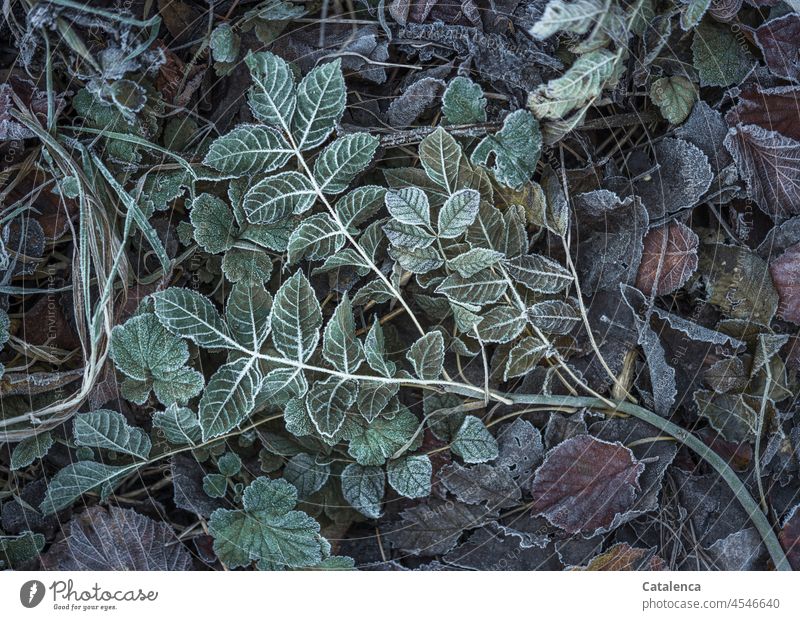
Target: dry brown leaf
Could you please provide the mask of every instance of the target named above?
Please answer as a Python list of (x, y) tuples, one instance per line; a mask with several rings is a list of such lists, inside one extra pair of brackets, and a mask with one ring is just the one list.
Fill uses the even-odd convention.
[(650, 296), (655, 288), (655, 295), (665, 295), (683, 286), (697, 267), (698, 236), (684, 224), (679, 222), (673, 222), (667, 225), (649, 231), (645, 237), (642, 257), (635, 286)]

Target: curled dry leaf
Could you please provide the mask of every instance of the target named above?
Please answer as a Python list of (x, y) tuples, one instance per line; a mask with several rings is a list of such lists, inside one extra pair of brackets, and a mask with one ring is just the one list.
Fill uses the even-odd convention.
[(644, 238), (644, 247), (635, 285), (646, 294), (666, 295), (683, 286), (695, 270), (698, 262), (697, 251), (699, 241), (697, 235), (684, 224), (676, 221), (664, 226), (650, 230)]

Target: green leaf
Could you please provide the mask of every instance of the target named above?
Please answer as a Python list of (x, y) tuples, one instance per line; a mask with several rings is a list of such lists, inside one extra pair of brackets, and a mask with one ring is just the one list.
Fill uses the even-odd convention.
[(350, 440), (348, 452), (360, 465), (371, 466), (383, 465), (395, 452), (406, 444), (414, 435), (419, 424), (417, 418), (405, 407), (401, 407), (399, 412), (390, 419), (379, 417), (357, 432)]
[(346, 99), (345, 83), (341, 68), (341, 61), (339, 59), (317, 67), (307, 74), (300, 84), (297, 91), (297, 107), (294, 116), (292, 134), (299, 150), (307, 150), (321, 145), (331, 133), (344, 111)]
[(523, 376), (532, 370), (538, 363), (550, 350), (550, 344), (541, 340), (536, 337), (524, 337), (511, 349), (505, 366), (503, 380), (507, 381), (512, 378)]
[(686, 78), (682, 76), (672, 76), (658, 79), (651, 85), (650, 98), (653, 103), (658, 106), (663, 117), (669, 122), (674, 125), (682, 123), (687, 119), (697, 98), (697, 92), (693, 84)]
[(725, 87), (740, 83), (750, 70), (756, 61), (747, 48), (742, 46), (731, 29), (730, 25), (709, 21), (703, 21), (695, 30), (692, 45), (693, 64), (698, 73), (701, 86), (716, 86)]
[(258, 352), (268, 336), (270, 329), (270, 313), (273, 301), (272, 297), (261, 284), (252, 285), (245, 283), (238, 283), (233, 286), (227, 302), (225, 313), (225, 318), (230, 334), (235, 340), (249, 351)]
[(419, 156), (426, 173), (431, 180), (446, 190), (448, 195), (453, 194), (458, 188), (460, 165), (462, 154), (461, 148), (454, 138), (440, 127), (422, 140), (419, 146)]
[(199, 418), (203, 439), (205, 441), (223, 434), (235, 428), (252, 414), (255, 402), (255, 396), (260, 386), (261, 380), (255, 362), (257, 358), (240, 358), (233, 362), (221, 366), (210, 378), (199, 404)]
[(435, 237), (427, 232), (422, 228), (418, 226), (407, 224), (395, 220), (391, 220), (382, 226), (382, 230), (392, 245), (399, 248), (410, 249), (420, 249), (427, 248), (435, 241)]
[(542, 40), (546, 39), (558, 32), (567, 32), (579, 35), (586, 34), (597, 20), (598, 22), (606, 12), (608, 8), (604, 1), (596, 0), (572, 0), (568, 3), (563, 0), (550, 0), (545, 8), (544, 12), (530, 31), (531, 36), (535, 39)]
[(162, 404), (169, 405), (175, 403), (185, 403), (190, 399), (200, 393), (203, 388), (204, 382), (203, 375), (194, 369), (187, 367), (183, 367), (177, 370), (164, 373), (159, 377), (153, 379), (152, 389), (157, 398)]
[(190, 217), (193, 228), (194, 237), (198, 244), (206, 251), (213, 254), (224, 252), (230, 249), (234, 244), (238, 230), (230, 208), (218, 197), (205, 193), (198, 196), (193, 202)]
[(356, 400), (358, 391), (358, 384), (354, 381), (333, 376), (315, 383), (311, 388), (307, 397), (307, 407), (308, 413), (319, 433), (325, 437), (332, 438), (337, 433), (344, 423), (347, 413)]
[(466, 230), (476, 219), (480, 205), (480, 195), (477, 191), (470, 189), (464, 189), (452, 194), (445, 202), (438, 215), (438, 235), (443, 238), (453, 239), (463, 234)]
[(252, 186), (245, 195), (242, 206), (249, 222), (253, 224), (274, 224), (287, 218), (292, 214), (301, 214), (312, 207), (316, 199), (316, 192), (304, 175), (294, 171), (288, 171), (266, 178)]
[(101, 410), (77, 414), (74, 419), (73, 432), (76, 446), (94, 447), (103, 448), (130, 455), (143, 460), (148, 458), (151, 448), (150, 438), (139, 428), (130, 426), (122, 414), (112, 410)]
[(280, 405), (294, 398), (303, 396), (308, 391), (308, 385), (302, 370), (291, 368), (279, 368), (271, 371), (266, 375), (262, 381), (259, 397), (259, 401), (265, 399), (272, 404), (276, 405)]
[(235, 452), (226, 452), (217, 460), (217, 468), (222, 475), (229, 477), (237, 475), (241, 471), (242, 465), (241, 459)]
[(477, 326), (478, 335), (482, 341), (486, 342), (503, 343), (509, 342), (516, 338), (524, 328), (526, 323), (526, 317), (519, 310), (507, 305), (502, 305), (494, 308), (483, 314), (483, 318)]
[(378, 467), (366, 467), (356, 464), (349, 464), (342, 472), (341, 476), (342, 490), (343, 495), (347, 502), (367, 518), (378, 518), (381, 513), (381, 504), (385, 490), (385, 473)]
[(409, 225), (430, 227), (431, 222), (430, 215), (430, 206), (428, 198), (424, 191), (416, 187), (409, 187), (396, 190), (387, 191), (385, 195), (385, 205), (391, 216), (400, 223)]
[(293, 152), (282, 136), (275, 130), (266, 126), (245, 124), (238, 126), (231, 131), (213, 141), (203, 161), (204, 164), (226, 175), (242, 176), (267, 173), (278, 169), (286, 164)]
[(535, 326), (546, 333), (553, 334), (568, 334), (581, 320), (579, 314), (571, 304), (558, 300), (550, 300), (534, 304), (527, 309), (527, 319)]
[(45, 537), (41, 534), (30, 531), (26, 531), (16, 536), (0, 536), (0, 569), (6, 570), (11, 569), (21, 569), (23, 564), (37, 557), (43, 549), (45, 545)]
[(198, 417), (191, 409), (172, 404), (164, 412), (156, 412), (153, 416), (153, 426), (162, 431), (168, 442), (178, 445), (195, 445), (201, 441), (201, 431)]
[(347, 135), (337, 139), (325, 148), (316, 161), (314, 167), (314, 178), (321, 191), (327, 194), (335, 194), (344, 191), (347, 187), (358, 174), (366, 170), (375, 154), (380, 141), (377, 137), (372, 136), (368, 133), (362, 132)]
[(225, 496), (227, 490), (228, 482), (224, 475), (211, 473), (204, 476), (202, 483), (203, 490), (210, 498), (221, 498)]
[(452, 125), (461, 125), (482, 123), (486, 121), (486, 101), (481, 87), (467, 77), (459, 76), (451, 80), (443, 96), (442, 105), (442, 112), (448, 123)]
[(356, 335), (355, 322), (350, 301), (346, 292), (341, 301), (335, 310), (324, 330), (322, 351), (325, 359), (341, 372), (349, 374), (354, 374), (360, 366), (365, 357), (362, 345)]
[(34, 435), (23, 440), (14, 447), (11, 456), (11, 462), (10, 467), (13, 472), (27, 467), (32, 464), (35, 460), (43, 458), (52, 446), (54, 442), (52, 435), (48, 430), (43, 432), (38, 432)]
[(269, 124), (282, 129), (288, 134), (296, 104), (295, 89), (293, 74), (288, 64), (281, 58), (269, 52), (249, 52), (245, 58), (245, 62), (251, 73), (253, 83), (248, 92), (249, 103), (255, 117)]
[(474, 248), (464, 253), (462, 253), (447, 261), (447, 264), (450, 269), (455, 271), (464, 278), (468, 278), (489, 267), (496, 264), (503, 258), (503, 254), (494, 250), (483, 248)]
[(345, 229), (354, 234), (358, 227), (370, 218), (377, 214), (383, 204), (386, 189), (379, 186), (362, 186), (354, 189), (338, 200), (335, 206), (335, 210)]
[(386, 377), (393, 377), (397, 369), (395, 363), (387, 359), (385, 348), (385, 339), (382, 327), (377, 316), (375, 316), (371, 327), (365, 339), (364, 348), (366, 360), (371, 369)]
[(297, 490), (287, 481), (258, 477), (246, 488), (243, 495), (243, 510), (218, 509), (213, 512), (208, 523), (210, 532), (214, 539), (214, 551), (222, 562), (230, 569), (248, 565), (252, 561), (265, 561), (270, 565), (300, 568), (313, 566), (319, 563), (327, 553), (328, 544), (319, 534), (319, 524), (304, 512), (292, 510), (297, 501)]
[(492, 270), (487, 268), (476, 273), (467, 279), (457, 274), (451, 274), (437, 287), (436, 292), (442, 294), (457, 303), (483, 305), (494, 303), (502, 296), (506, 289), (508, 284), (505, 278), (494, 274)]
[(153, 314), (143, 314), (132, 318), (112, 330), (111, 345), (111, 356), (119, 370), (127, 376), (140, 381), (150, 380), (154, 376), (160, 376), (183, 367), (189, 356), (187, 344), (169, 332)]
[(682, 7), (680, 19), (681, 28), (685, 31), (689, 31), (700, 23), (701, 20), (708, 10), (711, 4), (711, 0), (690, 0)]
[(275, 348), (281, 353), (291, 360), (304, 363), (310, 358), (316, 348), (320, 337), (319, 330), (322, 324), (322, 316), (320, 307), (312, 287), (302, 272), (298, 271), (283, 284), (275, 296), (271, 321), (272, 325), (272, 337)]
[(238, 56), (240, 45), (240, 39), (229, 23), (226, 22), (219, 25), (212, 31), (209, 43), (214, 61), (222, 63), (231, 63), (235, 62)]
[(518, 189), (532, 178), (541, 152), (542, 138), (538, 122), (531, 113), (525, 110), (517, 110), (506, 117), (501, 130), (493, 136), (487, 136), (474, 148), (471, 158), (473, 164), (486, 166), (490, 156), (494, 153), (493, 173), (498, 182), (511, 188)]
[(420, 274), (424, 274), (441, 267), (444, 263), (438, 252), (434, 247), (416, 248), (396, 247), (394, 246), (389, 249), (389, 256), (399, 264), (404, 269), (413, 273)]
[(498, 446), (496, 440), (489, 432), (481, 420), (475, 416), (467, 415), (456, 433), (451, 445), (452, 452), (459, 456), (467, 463), (482, 463), (498, 458)]
[(346, 248), (328, 257), (323, 264), (312, 271), (312, 275), (334, 271), (344, 267), (354, 267), (359, 276), (364, 276), (369, 272), (370, 268), (365, 260), (352, 248)]
[(443, 370), (444, 356), (444, 340), (442, 335), (438, 330), (424, 335), (415, 342), (410, 348), (406, 355), (407, 359), (411, 362), (414, 371), (420, 379), (427, 380), (434, 380), (439, 378)]
[(288, 264), (293, 264), (304, 258), (308, 260), (321, 260), (337, 252), (344, 244), (346, 239), (337, 223), (326, 213), (318, 213), (306, 219), (291, 233), (288, 246)]
[(573, 278), (570, 272), (554, 260), (535, 254), (527, 254), (505, 262), (506, 270), (512, 279), (534, 292), (545, 294), (554, 294), (563, 290), (572, 284)]
[(399, 384), (365, 380), (361, 380), (359, 386), (359, 390), (357, 400), (357, 406), (361, 414), (367, 422), (372, 422), (375, 418), (386, 410), (390, 402), (397, 394), (399, 390)]
[(188, 338), (200, 346), (208, 348), (236, 348), (236, 344), (230, 337), (228, 330), (219, 313), (210, 301), (198, 292), (188, 289), (173, 287), (152, 295), (155, 302), (155, 312), (158, 319), (170, 332), (184, 338)]
[(405, 497), (413, 499), (427, 497), (431, 492), (432, 463), (427, 455), (403, 457), (389, 462), (387, 468), (388, 482), (397, 493)]
[(296, 488), (300, 499), (304, 500), (321, 489), (329, 479), (331, 466), (327, 463), (319, 463), (312, 454), (300, 453), (290, 458), (285, 467), (283, 473), (284, 479)]
[(136, 470), (140, 465), (113, 466), (91, 461), (80, 461), (68, 465), (62, 469), (50, 480), (45, 497), (41, 505), (41, 509), (45, 515), (52, 514), (69, 506), (83, 494), (100, 488), (102, 499), (106, 499), (115, 486), (121, 482), (123, 476)]

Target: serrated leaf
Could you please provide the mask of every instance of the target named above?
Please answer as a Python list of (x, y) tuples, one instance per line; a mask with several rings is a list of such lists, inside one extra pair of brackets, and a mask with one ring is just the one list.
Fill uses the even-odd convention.
[(45, 544), (45, 537), (41, 534), (30, 531), (26, 531), (16, 536), (0, 536), (0, 569), (6, 570), (22, 568), (24, 564), (36, 558), (44, 548)]
[(387, 191), (385, 195), (385, 205), (390, 215), (400, 223), (409, 225), (430, 227), (431, 222), (430, 215), (430, 206), (428, 198), (424, 191), (416, 187), (408, 187), (400, 189)]
[(231, 209), (218, 197), (205, 193), (200, 195), (193, 201), (190, 216), (190, 220), (192, 224), (194, 237), (198, 244), (206, 251), (213, 254), (227, 251), (234, 245), (238, 229), (232, 216)]
[(344, 191), (357, 175), (367, 169), (374, 156), (380, 141), (368, 133), (362, 132), (350, 134), (337, 139), (325, 148), (316, 160), (314, 167), (314, 177), (318, 186), (323, 193), (334, 194)]
[(43, 432), (38, 432), (34, 435), (23, 440), (15, 446), (12, 452), (10, 468), (13, 472), (27, 467), (35, 461), (44, 457), (52, 446), (54, 442), (52, 435), (48, 430)]
[(435, 241), (435, 237), (418, 226), (404, 223), (395, 220), (391, 220), (382, 226), (382, 230), (393, 247), (412, 250), (428, 248)]
[(563, 290), (572, 284), (573, 278), (570, 272), (554, 260), (535, 254), (528, 254), (506, 261), (504, 265), (510, 277), (533, 292), (545, 294), (554, 294)]
[(297, 89), (297, 105), (294, 116), (292, 132), (296, 144), (299, 150), (307, 150), (318, 146), (323, 143), (332, 132), (344, 110), (346, 99), (345, 83), (341, 68), (341, 60), (336, 60), (316, 67), (304, 77)]
[(379, 518), (381, 511), (381, 504), (385, 490), (385, 475), (382, 469), (375, 467), (364, 467), (360, 465), (350, 463), (341, 473), (342, 493), (347, 502), (362, 514), (370, 518)]
[(369, 466), (376, 466), (383, 465), (395, 452), (406, 444), (414, 435), (419, 424), (417, 418), (405, 407), (401, 407), (400, 411), (392, 418), (379, 417), (354, 434), (349, 443), (348, 452), (360, 465)]
[(316, 348), (320, 337), (319, 330), (322, 324), (322, 316), (320, 306), (310, 284), (302, 272), (298, 271), (283, 284), (275, 296), (271, 320), (273, 344), (278, 351), (293, 361), (307, 362)]
[(312, 207), (316, 199), (316, 192), (304, 175), (293, 171), (288, 171), (266, 178), (252, 186), (245, 195), (242, 206), (249, 222), (253, 224), (271, 224), (279, 222), (287, 218), (292, 214), (301, 214)]
[(550, 300), (534, 304), (527, 309), (527, 318), (530, 323), (544, 332), (550, 334), (567, 334), (581, 321), (580, 316), (571, 304), (558, 300)]
[(480, 195), (476, 190), (466, 189), (455, 192), (448, 198), (439, 212), (438, 219), (438, 235), (444, 238), (453, 239), (463, 234), (474, 221), (477, 216), (480, 204)]
[(442, 372), (444, 360), (444, 340), (442, 335), (438, 330), (424, 335), (420, 338), (411, 346), (406, 355), (407, 358), (411, 363), (415, 373), (420, 379), (427, 380), (433, 380), (438, 379)]
[(185, 342), (177, 338), (164, 327), (153, 314), (146, 314), (133, 317), (121, 325), (116, 326), (112, 331), (111, 344), (111, 356), (119, 370), (130, 378), (141, 381), (149, 381), (153, 377), (158, 377), (179, 369), (185, 364), (189, 357), (188, 348)]
[(498, 182), (511, 188), (521, 188), (523, 184), (529, 181), (535, 171), (542, 145), (542, 137), (538, 122), (531, 113), (525, 110), (518, 110), (508, 115), (504, 120), (502, 129), (494, 135), (484, 137), (473, 151), (470, 160), (473, 164), (486, 166), (490, 156), (494, 155), (493, 173)]
[(461, 147), (451, 135), (442, 128), (440, 127), (422, 140), (419, 146), (419, 156), (426, 173), (431, 180), (440, 186), (450, 195), (457, 191), (462, 153)]
[(359, 385), (359, 390), (357, 400), (357, 406), (359, 411), (367, 422), (371, 422), (379, 415), (386, 410), (389, 403), (397, 394), (399, 390), (399, 384), (365, 380), (362, 380)]
[(333, 271), (346, 267), (354, 267), (359, 276), (364, 276), (371, 270), (366, 261), (353, 248), (345, 248), (328, 257), (323, 264), (312, 271), (312, 275), (316, 275)]
[(281, 58), (269, 52), (249, 52), (245, 58), (245, 62), (250, 71), (253, 83), (248, 92), (248, 101), (255, 117), (269, 124), (282, 129), (288, 134), (296, 104), (294, 78), (289, 65)]
[[(434, 270), (442, 266), (445, 262), (434, 247), (412, 248), (394, 246), (389, 248), (389, 256), (399, 264), (404, 269), (413, 273), (420, 274), (424, 274)], [(380, 289), (380, 285), (374, 285)], [(394, 297), (393, 293), (390, 297)], [(354, 304), (356, 300), (354, 296)]]
[(467, 278), (461, 276), (457, 274), (451, 274), (437, 287), (436, 292), (444, 295), (453, 301), (459, 303), (482, 305), (490, 304), (496, 302), (506, 290), (508, 284), (505, 278), (500, 275), (496, 275), (491, 269), (487, 268), (478, 272)]
[(258, 477), (245, 489), (243, 497), (243, 510), (216, 509), (208, 521), (209, 531), (214, 539), (214, 550), (218, 557), (229, 568), (243, 567), (253, 561), (265, 562), (270, 566), (309, 567), (318, 564), (326, 553), (327, 542), (319, 536), (319, 524), (302, 511), (292, 510), (297, 501), (297, 490), (287, 481)]
[(233, 286), (227, 302), (225, 312), (225, 320), (231, 335), (235, 340), (249, 351), (258, 352), (268, 336), (270, 329), (270, 313), (273, 301), (272, 297), (261, 284), (252, 285), (245, 283), (238, 283)]
[(701, 23), (695, 30), (691, 48), (694, 68), (698, 71), (701, 86), (717, 86), (726, 87), (741, 82), (756, 62), (748, 50), (740, 44), (736, 36), (728, 25), (706, 20)]
[(426, 454), (416, 456), (409, 456), (390, 461), (387, 466), (387, 473), (388, 481), (398, 494), (413, 499), (429, 496), (431, 492), (432, 465), (430, 459)]
[(273, 370), (266, 374), (261, 384), (261, 390), (257, 398), (257, 404), (263, 401), (276, 405), (280, 405), (294, 398), (303, 396), (308, 391), (308, 385), (305, 376), (301, 369), (287, 368), (279, 368)]
[(271, 172), (285, 165), (293, 152), (282, 136), (272, 128), (259, 125), (250, 125), (244, 124), (237, 127), (213, 141), (203, 161), (204, 164), (226, 175), (244, 176)]
[(52, 514), (69, 506), (83, 494), (100, 488), (102, 498), (106, 498), (117, 484), (121, 481), (123, 476), (134, 471), (139, 465), (112, 466), (91, 461), (79, 461), (69, 465), (58, 471), (54, 477), (50, 480), (45, 497), (41, 505), (42, 512), (47, 515)]
[(480, 271), (498, 263), (505, 256), (501, 253), (487, 248), (474, 248), (466, 252), (462, 253), (447, 261), (448, 267), (456, 272), (461, 276), (465, 278), (469, 278)]
[(296, 487), (300, 501), (304, 500), (321, 489), (329, 479), (330, 473), (330, 465), (326, 463), (319, 463), (312, 454), (301, 453), (289, 458), (283, 471), (284, 480)]
[(709, 6), (712, 4), (712, 0), (689, 0), (682, 9), (680, 19), (681, 28), (685, 31), (689, 31), (700, 23), (703, 16), (708, 10)]
[(188, 289), (173, 287), (152, 295), (155, 302), (155, 312), (158, 319), (169, 331), (181, 337), (190, 339), (200, 346), (211, 348), (235, 348), (235, 343), (230, 337), (228, 330), (219, 313), (210, 301), (198, 292)]
[(450, 81), (442, 98), (442, 113), (450, 125), (474, 124), (486, 122), (486, 99), (480, 86), (476, 84), (467, 77), (457, 76)]
[(521, 498), (521, 491), (508, 468), (482, 464), (466, 467), (454, 462), (442, 468), (440, 472), (441, 481), (447, 490), (455, 496), (458, 500), (467, 504), (478, 504), (485, 503), (490, 509), (515, 507)]
[(315, 383), (309, 391), (306, 401), (308, 413), (319, 433), (325, 437), (332, 438), (343, 425), (348, 411), (356, 401), (358, 390), (358, 384), (354, 381), (333, 376)]
[(546, 6), (543, 13), (529, 32), (534, 39), (543, 40), (559, 32), (567, 32), (579, 35), (586, 34), (595, 23), (600, 20), (607, 10), (607, 5), (597, 0), (573, 0), (568, 3), (563, 0), (550, 0)]
[(260, 387), (261, 379), (255, 362), (257, 358), (241, 358), (233, 362), (221, 366), (210, 378), (199, 404), (199, 419), (204, 441), (226, 433), (241, 424), (253, 411), (256, 393)]
[(509, 353), (505, 366), (503, 380), (507, 381), (512, 378), (523, 376), (532, 370), (550, 349), (550, 344), (541, 340), (536, 337), (525, 337), (515, 344)]
[(344, 228), (353, 234), (360, 225), (378, 213), (384, 201), (386, 189), (379, 186), (362, 186), (354, 189), (338, 200), (335, 206), (335, 210)]
[(201, 373), (189, 367), (184, 367), (177, 370), (168, 372), (153, 380), (152, 389), (157, 398), (162, 404), (169, 405), (176, 403), (184, 403), (201, 392), (204, 384), (204, 379)]
[(76, 445), (80, 446), (104, 448), (132, 456), (143, 460), (147, 458), (151, 449), (151, 443), (149, 437), (139, 428), (130, 426), (122, 414), (112, 410), (97, 410), (97, 411), (77, 414), (74, 419), (73, 432)]
[(697, 99), (697, 92), (693, 84), (683, 76), (672, 76), (658, 79), (651, 85), (650, 98), (653, 103), (658, 106), (663, 117), (669, 122), (676, 125), (685, 122), (692, 110), (694, 103)]
[(161, 430), (168, 442), (178, 445), (194, 445), (200, 442), (202, 438), (198, 417), (190, 408), (172, 405), (162, 412), (156, 412), (153, 416), (153, 426)]
[(498, 458), (498, 444), (480, 419), (474, 416), (469, 415), (464, 418), (451, 443), (451, 451), (459, 456), (467, 463), (483, 463)]
[(526, 323), (525, 315), (519, 310), (507, 305), (502, 305), (491, 309), (482, 315), (482, 319), (478, 324), (476, 329), (479, 337), (483, 342), (505, 343), (515, 339), (524, 328)]
[(375, 316), (371, 327), (365, 339), (364, 347), (365, 357), (369, 366), (375, 371), (386, 377), (393, 377), (397, 369), (395, 363), (387, 359), (385, 348), (385, 339), (382, 327), (377, 316)]
[(325, 359), (341, 372), (349, 374), (354, 374), (360, 366), (365, 357), (362, 345), (355, 333), (355, 322), (350, 301), (346, 292), (341, 301), (335, 310), (324, 330), (322, 351)]
[(326, 213), (318, 213), (306, 219), (291, 233), (288, 246), (288, 261), (290, 265), (302, 259), (311, 260), (320, 260), (337, 252), (344, 244), (346, 239), (337, 223)]

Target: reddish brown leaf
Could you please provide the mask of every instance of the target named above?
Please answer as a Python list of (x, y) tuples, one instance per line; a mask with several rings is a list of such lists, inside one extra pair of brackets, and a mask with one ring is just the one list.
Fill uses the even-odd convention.
[(795, 244), (787, 249), (783, 254), (771, 263), (770, 270), (774, 285), (779, 295), (780, 300), (778, 312), (781, 317), (796, 324), (800, 324), (800, 244)]
[(697, 268), (697, 250), (699, 241), (697, 235), (683, 223), (674, 222), (652, 230), (645, 236), (643, 253), (637, 276), (636, 286), (647, 295), (652, 294), (654, 288), (657, 295), (664, 295), (672, 292), (683, 285)]
[(765, 88), (755, 84), (744, 88), (739, 96), (739, 104), (726, 115), (726, 120), (730, 126), (738, 124), (749, 125), (757, 125), (767, 130), (775, 131), (795, 140), (800, 140), (800, 124), (796, 121), (800, 115), (800, 88), (796, 86), (785, 86), (770, 88)]
[(665, 562), (659, 557), (652, 554), (652, 550), (633, 547), (626, 543), (618, 543), (603, 553), (591, 559), (586, 566), (578, 567), (571, 570), (592, 571), (626, 571), (649, 570), (659, 571), (666, 570)]
[(787, 79), (794, 80), (800, 79), (800, 48), (797, 43), (800, 39), (800, 16), (796, 13), (791, 13), (768, 21), (761, 25), (755, 32), (755, 41), (763, 53), (766, 64), (774, 74)]
[(554, 525), (571, 533), (591, 533), (605, 530), (612, 525), (616, 516), (631, 509), (634, 503), (639, 486), (638, 479), (645, 466), (636, 460), (632, 452), (620, 443), (608, 443), (586, 434), (573, 437), (556, 446), (548, 453), (542, 466), (537, 470), (532, 487), (533, 511), (536, 516), (542, 515)]
[(783, 547), (790, 564), (794, 570), (800, 570), (800, 504), (794, 507), (785, 520), (782, 528), (779, 534), (779, 539)]

